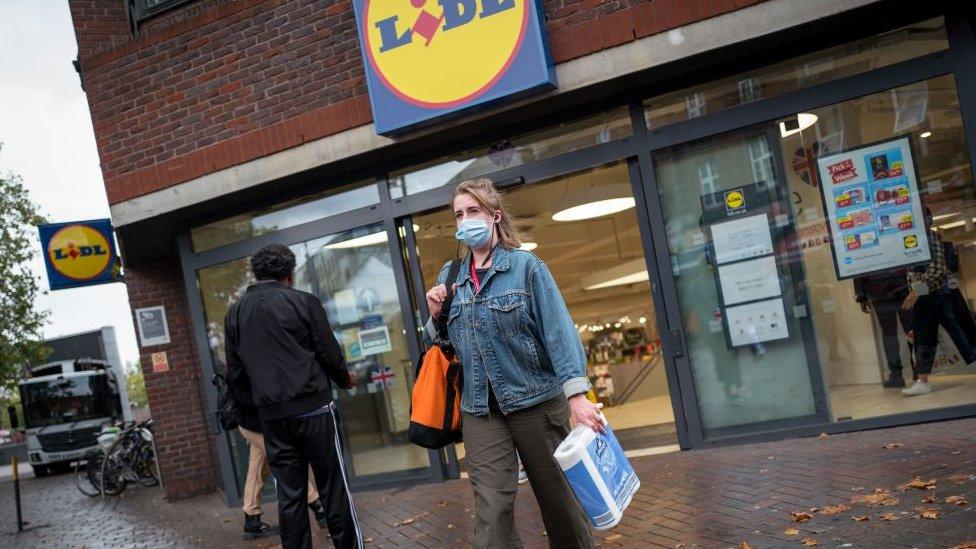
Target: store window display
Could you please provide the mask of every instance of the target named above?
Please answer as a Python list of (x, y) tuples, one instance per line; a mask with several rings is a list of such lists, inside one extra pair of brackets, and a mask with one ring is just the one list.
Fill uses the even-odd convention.
[[(544, 260), (555, 278), (572, 316), (587, 356), (588, 375), (594, 387), (589, 398), (604, 403), (604, 411), (625, 448), (640, 448), (675, 445), (674, 419), (651, 296), (648, 275), (627, 166), (620, 162), (536, 184), (506, 190), (506, 199), (526, 238), (522, 249), (530, 250)], [(455, 224), (452, 213), (444, 210), (413, 218), (424, 281), (434, 280), (443, 264), (456, 253)]]
[[(818, 337), (833, 419), (846, 420), (976, 402), (976, 364), (971, 364), (976, 335), (971, 311), (976, 290), (976, 201), (954, 75), (947, 75), (817, 109), (780, 121), (781, 125), (792, 122), (804, 127), (781, 134), (781, 155), (787, 172)], [(872, 268), (860, 276), (841, 276), (847, 258), (856, 266), (863, 256), (843, 252), (854, 245), (864, 250), (883, 250), (887, 239), (904, 249), (928, 250), (917, 264)], [(849, 176), (838, 165), (846, 150), (862, 156)], [(921, 375), (927, 382), (914, 385)], [(907, 398), (897, 388), (906, 387)]]

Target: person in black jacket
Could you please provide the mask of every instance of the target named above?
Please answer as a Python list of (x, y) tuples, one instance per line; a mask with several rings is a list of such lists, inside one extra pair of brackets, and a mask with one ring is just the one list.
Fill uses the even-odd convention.
[[(261, 491), (270, 473), (260, 417), (252, 399), (250, 384), (241, 384), (242, 378), (237, 378), (237, 385), (229, 385), (230, 394), (235, 406), (235, 416), (240, 434), (249, 444), (248, 467), (243, 496), (243, 510), (245, 515), (244, 532), (244, 540), (252, 540), (279, 534), (279, 528), (261, 521)], [(317, 523), (323, 528), (327, 527), (327, 515), (324, 507), (319, 499), (319, 494), (314, 479), (314, 472), (310, 470), (309, 474), (307, 499), (309, 508), (315, 515)]]
[(901, 323), (902, 328), (908, 335), (912, 330), (912, 320), (911, 311), (900, 307), (909, 293), (906, 269), (892, 269), (887, 271), (861, 276), (854, 279), (855, 298), (864, 313), (870, 313), (873, 308), (881, 329), (883, 345), (889, 371), (888, 378), (882, 381), (885, 388), (902, 388), (906, 386), (902, 372), (903, 368), (902, 364), (897, 323)]
[(329, 532), (336, 548), (364, 547), (342, 460), (332, 400), (332, 380), (342, 388), (351, 388), (357, 380), (346, 367), (342, 351), (331, 330), (322, 304), (314, 295), (291, 288), (295, 257), (288, 247), (276, 243), (261, 248), (251, 259), (251, 268), (257, 281), (229, 310), (225, 319), (225, 341), (229, 383), (236, 387), (250, 387), (252, 399), (260, 417), (270, 467), (277, 480), (280, 534), (283, 548), (312, 548), (311, 531), (306, 507), (308, 472), (311, 465), (325, 507)]

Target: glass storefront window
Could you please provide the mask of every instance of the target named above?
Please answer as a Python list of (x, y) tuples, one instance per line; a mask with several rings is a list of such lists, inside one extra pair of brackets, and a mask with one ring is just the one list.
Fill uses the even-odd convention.
[[(674, 445), (676, 441), (673, 411), (665, 371), (641, 237), (626, 163), (620, 162), (537, 184), (517, 187), (506, 192), (506, 200), (524, 236), (523, 249), (530, 250), (544, 260), (555, 278), (575, 322), (588, 357), (587, 373), (594, 385), (592, 397), (605, 404), (604, 411), (623, 445), (629, 449)], [(442, 267), (457, 251), (455, 219), (449, 207), (441, 211), (414, 217), (413, 222), (417, 227), (417, 245), (425, 287), (432, 286)], [(595, 202), (597, 196), (619, 204), (615, 212), (598, 211)]]
[(861, 73), (928, 54), (948, 49), (944, 17), (938, 17), (888, 32), (722, 79), (650, 99), (645, 102), (645, 117), (649, 128), (657, 128), (674, 123), (692, 119), (728, 108), (802, 89), (814, 85)]
[(544, 130), (504, 140), (489, 146), (480, 147), (422, 165), (391, 173), (389, 179), (390, 195), (394, 199), (440, 187), (455, 185), (461, 181), (487, 175), (500, 170), (578, 150), (595, 145), (630, 136), (632, 132), (628, 108), (622, 107), (580, 120), (567, 122)]
[[(780, 138), (780, 155), (788, 169), (787, 177), (798, 224), (799, 255), (805, 267), (818, 346), (834, 420), (855, 419), (964, 404), (976, 403), (976, 368), (967, 364), (965, 347), (976, 345), (976, 330), (971, 311), (976, 292), (976, 199), (954, 76), (947, 75), (805, 112), (810, 126)], [(944, 317), (935, 316), (926, 307), (903, 309), (908, 281), (903, 269), (890, 269), (851, 279), (837, 280), (831, 244), (839, 241), (845, 251), (849, 243), (871, 247), (876, 235), (881, 239), (926, 234), (914, 205), (931, 209), (933, 230), (954, 247), (958, 259), (951, 275), (959, 289), (949, 292), (961, 330), (955, 333)], [(931, 393), (906, 399), (898, 389), (881, 385), (892, 373), (912, 385), (914, 357), (908, 343), (920, 345), (921, 332), (939, 324)], [(825, 177), (818, 169), (818, 158), (834, 164), (842, 151), (855, 151), (854, 172), (863, 169), (862, 177)], [(882, 150), (906, 135), (910, 142), (910, 160), (875, 152), (879, 165), (870, 167), (857, 153), (877, 143)], [(823, 193), (842, 197), (836, 218), (852, 228), (828, 233), (829, 216), (825, 215)], [(900, 159), (905, 168), (913, 163), (918, 178), (895, 167)], [(849, 204), (842, 199), (849, 188), (858, 194)], [(889, 190), (905, 188), (900, 198), (893, 198)], [(917, 195), (910, 190), (917, 185)]]
[(327, 217), (380, 203), (376, 183), (360, 181), (353, 184), (270, 206), (265, 208), (228, 218), (192, 229), (191, 238), (194, 251), (198, 252)]

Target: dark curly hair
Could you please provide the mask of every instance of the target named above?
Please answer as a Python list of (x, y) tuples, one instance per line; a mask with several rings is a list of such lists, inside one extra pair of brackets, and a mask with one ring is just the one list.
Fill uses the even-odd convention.
[(275, 280), (282, 281), (292, 275), (296, 265), (296, 259), (294, 254), (287, 246), (280, 244), (271, 244), (261, 248), (252, 256), (250, 261), (252, 272), (257, 280)]

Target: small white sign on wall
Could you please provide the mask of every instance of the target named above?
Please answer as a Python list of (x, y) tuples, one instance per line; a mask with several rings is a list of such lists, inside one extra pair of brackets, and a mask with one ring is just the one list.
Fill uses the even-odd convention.
[(135, 313), (141, 346), (146, 347), (169, 344), (171, 340), (164, 305), (137, 309), (136, 308)]

